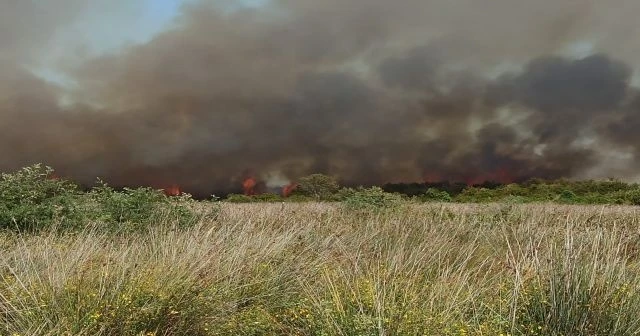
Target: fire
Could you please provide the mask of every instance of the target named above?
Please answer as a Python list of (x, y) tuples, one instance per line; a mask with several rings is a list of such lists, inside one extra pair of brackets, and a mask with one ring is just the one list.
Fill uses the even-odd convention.
[(257, 184), (257, 180), (253, 177), (247, 177), (243, 182), (242, 184), (244, 192), (245, 195), (250, 196), (256, 195), (256, 191), (255, 188)]
[(500, 167), (493, 171), (486, 172), (478, 176), (473, 177), (469, 177), (465, 179), (466, 184), (470, 186), (490, 181), (499, 183), (503, 184), (507, 184), (512, 183), (515, 179), (513, 174), (509, 171), (508, 167)]
[(297, 189), (298, 185), (297, 183), (291, 183), (291, 184), (284, 186), (282, 192), (283, 197), (288, 197)]
[(179, 186), (175, 185), (173, 185), (171, 186), (163, 189), (163, 190), (166, 196), (177, 196), (181, 195), (181, 191)]

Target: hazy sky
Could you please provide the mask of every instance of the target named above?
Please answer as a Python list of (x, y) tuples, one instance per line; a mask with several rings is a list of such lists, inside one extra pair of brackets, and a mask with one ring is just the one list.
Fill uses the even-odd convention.
[[(145, 41), (164, 29), (178, 15), (183, 4), (188, 4), (191, 0), (131, 0), (128, 4), (115, 6), (113, 4), (123, 1), (117, 0), (113, 2), (108, 1), (94, 2), (85, 10), (85, 15), (81, 15), (76, 21), (62, 33), (63, 38), (79, 38), (84, 42), (89, 44), (92, 50), (99, 52), (111, 49), (125, 44)], [(232, 1), (220, 1), (220, 6), (229, 9), (239, 6), (256, 6), (267, 1), (265, 0), (236, 0)]]
[[(62, 24), (54, 35), (47, 43), (47, 52), (41, 53), (34, 63), (29, 66), (35, 73), (49, 80), (64, 84), (68, 79), (60, 72), (56, 68), (61, 59), (75, 55), (92, 56), (114, 52), (125, 46), (143, 43), (150, 40), (157, 34), (168, 28), (180, 13), (182, 6), (196, 1), (190, 0), (96, 0), (92, 1), (78, 2), (87, 7), (82, 8), (77, 15), (67, 22)], [(219, 6), (228, 10), (240, 7), (259, 6), (268, 0), (221, 0)]]

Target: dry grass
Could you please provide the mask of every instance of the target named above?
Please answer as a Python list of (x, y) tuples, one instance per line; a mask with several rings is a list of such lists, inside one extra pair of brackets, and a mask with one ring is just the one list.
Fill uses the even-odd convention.
[(499, 205), (408, 204), (400, 208), (378, 213), (355, 213), (343, 210), (336, 204), (225, 204), (216, 222), (204, 222), (189, 230), (158, 229), (150, 233), (117, 238), (90, 230), (77, 234), (7, 235), (0, 237), (0, 335), (11, 335), (509, 335), (640, 335), (640, 284), (638, 256), (640, 229), (637, 208), (616, 206)]

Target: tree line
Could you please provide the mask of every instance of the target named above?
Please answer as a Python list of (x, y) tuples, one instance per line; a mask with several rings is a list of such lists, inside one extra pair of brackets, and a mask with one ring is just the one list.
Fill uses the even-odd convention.
[(518, 183), (505, 184), (489, 181), (480, 184), (470, 185), (460, 182), (395, 183), (378, 186), (343, 187), (338, 182), (336, 178), (321, 174), (313, 174), (299, 179), (296, 189), (286, 199), (280, 195), (267, 193), (260, 195), (249, 196), (233, 194), (227, 196), (226, 200), (230, 202), (263, 202), (286, 201), (342, 201), (347, 197), (355, 192), (371, 191), (375, 187), (380, 192), (396, 195), (402, 199), (427, 202), (454, 202), (467, 203), (508, 202), (521, 203), (544, 202), (553, 202), (569, 204), (621, 204), (640, 205), (640, 185), (636, 183), (628, 183), (617, 179), (599, 180), (579, 180), (559, 179), (555, 180), (533, 179)]

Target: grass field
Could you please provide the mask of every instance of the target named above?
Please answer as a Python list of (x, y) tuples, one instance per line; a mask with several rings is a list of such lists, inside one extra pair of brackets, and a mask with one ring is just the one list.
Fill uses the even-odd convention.
[(336, 204), (305, 203), (301, 204), (224, 204), (217, 219), (202, 221), (196, 227), (178, 230), (165, 227), (144, 233), (116, 236), (89, 229), (79, 233), (4, 234), (0, 239), (0, 335), (633, 335), (640, 334), (640, 261), (640, 213), (636, 207), (612, 206), (411, 204), (382, 211), (349, 211)]

